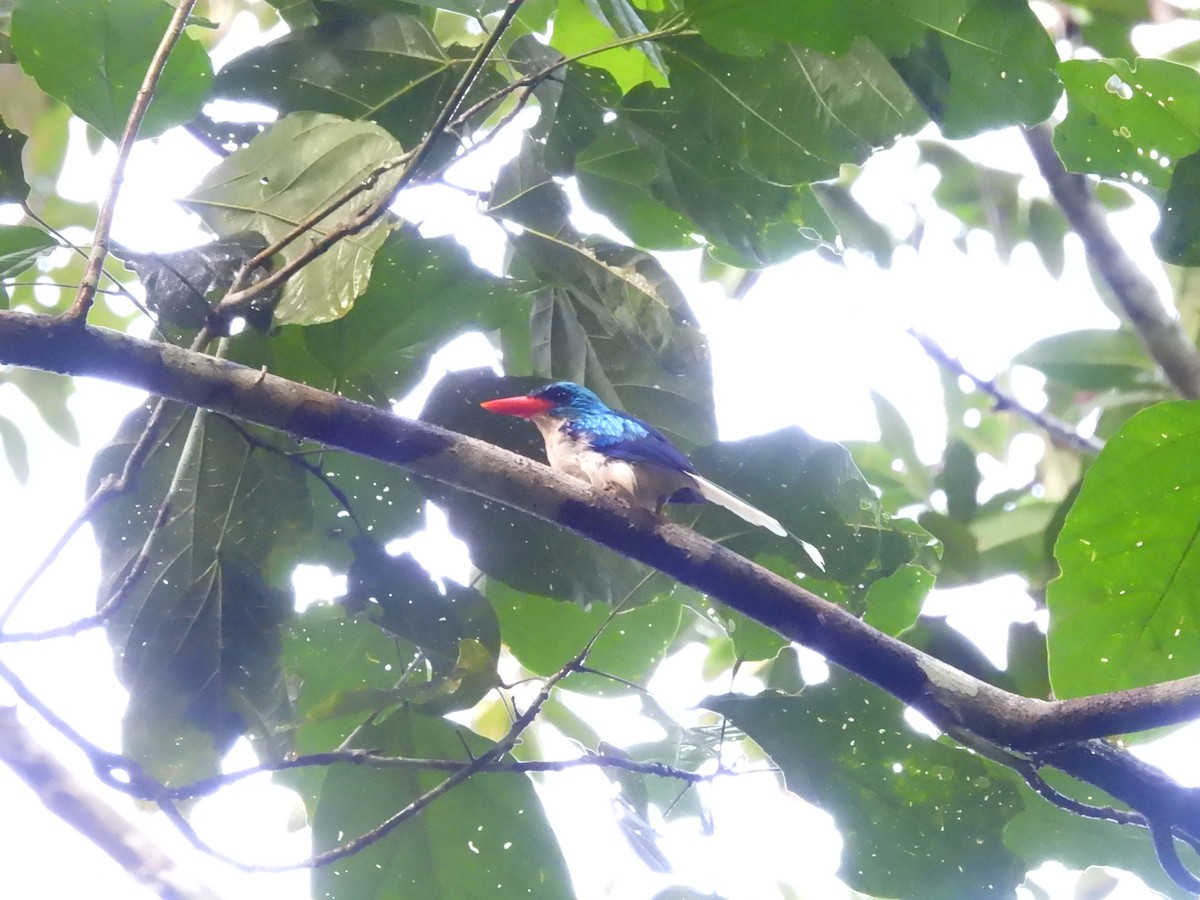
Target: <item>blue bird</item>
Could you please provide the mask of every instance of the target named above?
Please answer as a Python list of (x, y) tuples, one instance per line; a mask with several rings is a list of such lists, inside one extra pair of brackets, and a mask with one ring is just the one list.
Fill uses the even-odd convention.
[(491, 400), (480, 404), (488, 411), (527, 419), (537, 426), (544, 439), (549, 464), (556, 469), (591, 483), (595, 488), (616, 493), (632, 506), (660, 513), (665, 502), (696, 503), (708, 501), (724, 507), (749, 522), (783, 536), (788, 534), (777, 520), (699, 475), (689, 460), (658, 430), (634, 416), (609, 408), (594, 392), (571, 382), (557, 382), (538, 389), (528, 395)]

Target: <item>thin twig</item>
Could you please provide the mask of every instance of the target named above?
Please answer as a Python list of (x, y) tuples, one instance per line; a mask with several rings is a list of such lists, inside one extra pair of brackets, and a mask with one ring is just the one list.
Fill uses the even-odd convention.
[(156, 86), (170, 54), (182, 33), (196, 0), (183, 0), (173, 14), (166, 31), (151, 61), (134, 101), (117, 148), (117, 154), (108, 191), (100, 208), (91, 251), (79, 289), (71, 306), (63, 315), (67, 320), (84, 321), (92, 305), (101, 270), (108, 252), (110, 234), (117, 201), (123, 181), (125, 167), (142, 122), (152, 100)]
[[(306, 755), (292, 759), (270, 762), (164, 790), (164, 798), (171, 800), (184, 800), (207, 796), (237, 782), (256, 775), (309, 767), (349, 764), (367, 768), (457, 772), (472, 763), (468, 760), (433, 758), (392, 757), (360, 749), (348, 749)], [(739, 773), (726, 770), (711, 774), (702, 774), (688, 771), (660, 762), (641, 762), (623, 757), (604, 754), (595, 754), (570, 759), (517, 761), (492, 765), (486, 769), (487, 773), (509, 773), (556, 772), (585, 767), (616, 769), (652, 776), (672, 779), (692, 784), (711, 780), (719, 775), (735, 775)]]
[[(66, 247), (85, 260), (89, 258), (88, 254), (82, 247), (67, 239), (64, 234), (42, 218), (24, 201), (21, 205), (23, 213), (45, 230), (59, 242), (61, 246)], [(105, 267), (101, 267), (102, 274), (111, 282), (115, 289), (114, 293), (124, 297), (128, 300), (141, 312), (151, 318), (149, 312), (137, 297)], [(78, 285), (60, 285), (74, 289), (78, 289)], [(106, 291), (101, 291), (97, 286), (96, 293), (109, 293)]]
[(1010, 410), (1049, 434), (1053, 438), (1082, 453), (1095, 456), (1103, 449), (1103, 442), (1096, 438), (1081, 435), (1069, 424), (1049, 414), (1033, 410), (1023, 405), (997, 385), (994, 379), (984, 379), (971, 372), (959, 360), (948, 353), (930, 337), (910, 328), (906, 332), (917, 341), (928, 356), (941, 366), (953, 373), (968, 379), (981, 391), (993, 399), (997, 410)]
[(1084, 176), (1068, 173), (1053, 146), (1051, 129), (1046, 124), (1023, 130), (1023, 135), (1052, 194), (1072, 227), (1082, 240), (1089, 258), (1111, 290), (1130, 324), (1141, 339), (1149, 354), (1161, 367), (1168, 380), (1182, 397), (1192, 399), (1200, 398), (1200, 356), (1195, 345), (1182, 330), (1178, 320), (1164, 305), (1150, 279), (1142, 272), (1109, 229), (1106, 212), (1094, 196)]
[(370, 830), (331, 849), (297, 862), (272, 865), (250, 864), (217, 850), (202, 839), (182, 815), (171, 800), (160, 800), (160, 808), (187, 839), (198, 849), (240, 870), (250, 872), (277, 872), (324, 866), (357, 853), (381, 840), (406, 821), (417, 816), (436, 800), (477, 773), (490, 769), (515, 746), (521, 735), (533, 722), (559, 682), (581, 666), (597, 640), (616, 614), (614, 610), (578, 654), (546, 680), (541, 690), (524, 713), (515, 720), (506, 735), (486, 752), (472, 759), (437, 785), (419, 796), (403, 808)]

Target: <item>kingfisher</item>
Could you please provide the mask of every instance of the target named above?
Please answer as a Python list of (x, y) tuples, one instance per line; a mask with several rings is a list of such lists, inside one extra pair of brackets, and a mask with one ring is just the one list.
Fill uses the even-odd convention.
[(541, 431), (550, 467), (588, 482), (596, 488), (614, 493), (636, 508), (651, 510), (660, 515), (664, 504), (712, 502), (727, 509), (748, 522), (782, 536), (788, 535), (780, 522), (698, 474), (690, 461), (657, 429), (638, 418), (607, 406), (593, 391), (574, 383), (561, 381), (540, 388), (527, 395), (489, 400), (480, 405), (490, 412), (514, 416), (531, 421)]

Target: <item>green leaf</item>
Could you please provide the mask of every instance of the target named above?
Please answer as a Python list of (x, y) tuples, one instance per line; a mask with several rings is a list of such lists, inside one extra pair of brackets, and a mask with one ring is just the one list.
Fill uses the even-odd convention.
[(304, 330), (305, 346), (333, 378), (339, 394), (381, 406), (407, 394), (423, 376), (434, 353), (452, 339), (466, 332), (502, 329), (507, 333), (528, 332), (529, 301), (519, 285), (490, 275), (474, 265), (463, 247), (450, 237), (426, 239), (404, 231), (391, 234), (376, 255), (369, 284), (349, 315), (332, 323)]
[(1054, 145), (1068, 170), (1123, 179), (1138, 184), (1167, 189), (1176, 163), (1200, 149), (1200, 74), (1195, 69), (1162, 60), (1138, 58), (1132, 65), (1124, 59), (1068, 60), (1059, 64), (1059, 74), (1067, 90), (1068, 115), (1055, 131)]
[(519, 214), (524, 233), (510, 237), (522, 265), (546, 285), (534, 299), (530, 328), (534, 372), (548, 379), (573, 381), (588, 386), (614, 408), (623, 408), (651, 422), (678, 441), (684, 449), (710, 441), (715, 434), (709, 347), (681, 290), (652, 255), (624, 245), (584, 238), (558, 217), (556, 199), (563, 191), (551, 181), (537, 158), (522, 155), (500, 174), (505, 190), (494, 202), (493, 214)]
[(782, 770), (789, 790), (832, 815), (845, 843), (839, 875), (851, 888), (877, 896), (942, 898), (1011, 896), (1024, 877), (1026, 867), (1003, 846), (1004, 826), (1022, 807), (1012, 779), (1000, 779), (984, 760), (961, 749), (917, 735), (902, 722), (903, 704), (852, 676), (835, 670), (827, 682), (806, 686), (800, 697), (767, 693), (751, 698), (735, 695), (708, 698), (701, 705), (723, 715), (764, 749)]
[(23, 203), (29, 195), (29, 186), (25, 179), (22, 158), (22, 154), (28, 139), (22, 132), (8, 128), (0, 117), (0, 203)]
[(1196, 509), (1200, 479), (1200, 407), (1188, 401), (1153, 405), (1129, 419), (1091, 465), (1055, 544), (1055, 554), (1063, 574), (1048, 586), (1050, 673), (1056, 696), (1069, 697), (1112, 691), (1193, 675), (1200, 671), (1200, 622), (1194, 598), (1200, 587), (1200, 557), (1196, 544)]
[[(327, 751), (338, 748), (365, 717), (359, 708), (339, 717), (322, 715), (330, 710), (337, 711), (338, 698), (352, 693), (373, 690), (382, 693), (394, 689), (401, 680), (408, 660), (402, 658), (396, 641), (372, 622), (350, 618), (342, 604), (311, 605), (284, 628), (281, 657), (283, 668), (294, 686), (294, 707), (298, 724), (289, 742), (296, 752), (303, 754)], [(303, 797), (311, 817), (322, 782), (329, 769), (323, 767), (308, 767), (275, 774), (276, 780), (293, 788)]]
[(1194, 153), (1177, 161), (1163, 205), (1161, 221), (1153, 234), (1154, 250), (1163, 261), (1182, 266), (1200, 266), (1200, 169), (1200, 153)]
[(986, 129), (1021, 123), (1032, 125), (1050, 114), (1059, 92), (1053, 69), (1058, 58), (1051, 40), (1027, 4), (1014, 0), (811, 0), (800, 16), (788, 0), (687, 0), (696, 26), (707, 40), (732, 52), (767, 52), (776, 41), (791, 41), (815, 51), (840, 56), (860, 52), (868, 42), (888, 57), (948, 137), (964, 137)]
[[(301, 472), (281, 456), (248, 443), (243, 435), (216, 415), (175, 410), (168, 413), (158, 439), (131, 489), (103, 507), (94, 519), (101, 551), (100, 604), (106, 603), (134, 572), (139, 555), (145, 552), (145, 571), (132, 582), (105, 626), (118, 661), (118, 674), (131, 695), (124, 721), (124, 751), (159, 777), (172, 782), (214, 772), (222, 754), (244, 732), (266, 740), (289, 714), (279, 663), (280, 630), (290, 610), (290, 595), (281, 589), (295, 561), (289, 552), (296, 536), (307, 527), (311, 504)], [(106, 476), (120, 471), (147, 418), (145, 407), (128, 417), (116, 439), (98, 454), (88, 478), (92, 489)], [(159, 508), (171, 485), (176, 489), (161, 527), (152, 529)]]
[[(612, 612), (611, 606), (598, 603), (585, 607), (520, 592), (494, 580), (488, 580), (486, 593), (496, 610), (505, 644), (524, 667), (539, 675), (552, 675), (574, 658), (605, 624)], [(589, 668), (635, 683), (643, 683), (663, 659), (679, 631), (682, 609), (680, 603), (665, 596), (651, 603), (623, 611), (610, 622), (594, 644), (586, 662)], [(574, 674), (565, 682), (571, 689), (607, 693), (623, 690), (611, 680)]]
[[(1050, 116), (1061, 92), (1054, 70), (1059, 57), (1050, 36), (1024, 0), (976, 0), (967, 4), (951, 3), (948, 7), (966, 7), (960, 19), (955, 13), (943, 14), (946, 5), (933, 0), (920, 3), (914, 19), (926, 17), (930, 27), (921, 45), (891, 59), (947, 138), (960, 139), (989, 129), (1017, 124), (1032, 126)], [(890, 40), (885, 31), (893, 31), (895, 18), (877, 18), (872, 25), (872, 37), (883, 46)], [(888, 3), (889, 12), (904, 16), (907, 3)]]
[(30, 472), (28, 446), (21, 430), (17, 424), (6, 417), (0, 415), (0, 447), (3, 451), (13, 475), (22, 485), (27, 484)]
[[(414, 895), (446, 897), (515, 896), (558, 899), (570, 894), (570, 877), (530, 780), (510, 774), (483, 774), (462, 783), (394, 831), (354, 855), (313, 871), (312, 890), (316, 896), (365, 900)], [(313, 819), (313, 852), (323, 852), (380, 824), (446, 778), (448, 773), (401, 768), (377, 769), (340, 765), (325, 775)], [(398, 757), (460, 759), (465, 763), (485, 753), (494, 745), (459, 725), (402, 710), (379, 724), (366, 725), (356, 736), (354, 745)]]
[(867, 591), (866, 598), (867, 611), (863, 621), (888, 634), (897, 635), (907, 629), (917, 620), (924, 600), (933, 586), (935, 579), (932, 573), (918, 565), (907, 564), (889, 575), (874, 582)]
[(773, 659), (783, 648), (789, 646), (789, 641), (771, 629), (748, 617), (704, 595), (696, 595), (692, 600), (692, 604), (705, 619), (719, 625), (726, 632), (732, 643), (736, 661), (756, 661)]
[(1154, 376), (1155, 367), (1138, 338), (1128, 330), (1085, 329), (1053, 336), (1039, 340), (1014, 358), (1013, 363), (1037, 369), (1053, 380), (1078, 390), (1091, 391), (1118, 389), (1130, 390), (1147, 384)]
[[(333, 200), (361, 184), (380, 163), (401, 154), (401, 146), (377, 125), (350, 122), (325, 114), (295, 113), (274, 124), (245, 147), (221, 161), (183, 202), (222, 237), (253, 230), (274, 243)], [(386, 237), (389, 226), (386, 218), (344, 239), (289, 279), (274, 314), (278, 322), (305, 324), (329, 321), (344, 315), (367, 286), (375, 253)], [(311, 228), (308, 234), (319, 238), (384, 196), (395, 184), (399, 174), (395, 170), (379, 177), (378, 183)], [(308, 244), (307, 239), (294, 242), (280, 254), (286, 260), (294, 259)]]
[(9, 225), (0, 227), (0, 277), (10, 277), (20, 274), (32, 266), (37, 259), (57, 245), (53, 238), (40, 229), (30, 226)]
[[(626, 0), (559, 0), (550, 44), (567, 58), (619, 40), (646, 33), (647, 29), (636, 8)], [(644, 43), (607, 50), (582, 59), (584, 65), (600, 67), (612, 75), (624, 92), (646, 81), (662, 87), (667, 85), (667, 71), (660, 52), (655, 42)]]
[[(118, 141), (149, 66), (172, 17), (172, 8), (160, 0), (19, 0), (12, 16), (12, 45), (23, 67), (46, 93), (68, 105), (74, 113), (113, 141)], [(207, 99), (212, 80), (211, 62), (199, 43), (183, 33), (168, 58), (139, 131), (139, 137), (151, 137), (192, 119)]]
[[(459, 80), (470, 57), (446, 51), (423, 21), (406, 13), (386, 12), (371, 16), (333, 22), (294, 31), (236, 58), (218, 74), (214, 87), (214, 96), (264, 104), (278, 110), (281, 115), (302, 111), (327, 113), (355, 121), (374, 122), (406, 147), (415, 147), (435, 120), (449, 94)], [(474, 103), (499, 85), (493, 75), (485, 73), (466, 102)], [(444, 139), (442, 157), (457, 147), (457, 137)]]

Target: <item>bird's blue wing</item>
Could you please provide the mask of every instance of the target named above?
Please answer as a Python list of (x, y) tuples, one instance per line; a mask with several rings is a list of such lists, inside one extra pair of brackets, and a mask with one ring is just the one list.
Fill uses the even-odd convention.
[(661, 432), (636, 417), (617, 411), (606, 411), (605, 413), (581, 417), (570, 424), (580, 437), (586, 437), (592, 449), (612, 458), (628, 462), (655, 465), (676, 471), (689, 472), (695, 471), (692, 464)]

